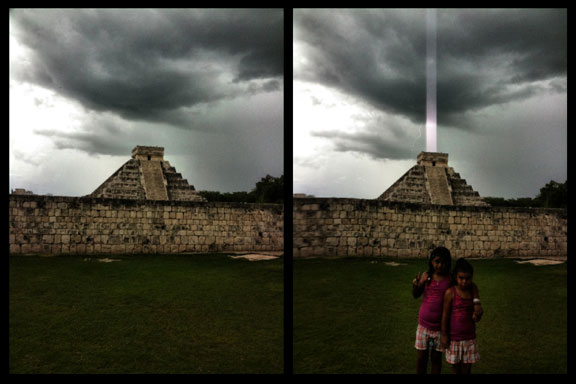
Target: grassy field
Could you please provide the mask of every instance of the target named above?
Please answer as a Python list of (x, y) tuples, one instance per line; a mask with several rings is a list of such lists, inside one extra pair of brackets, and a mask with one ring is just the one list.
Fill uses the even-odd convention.
[(114, 257), (122, 261), (107, 263), (81, 257), (11, 257), (9, 268), (9, 368), (11, 373), (283, 373), (283, 260), (251, 262), (214, 254), (210, 255)]
[[(405, 264), (398, 266), (387, 266), (383, 260), (351, 259), (315, 259), (294, 261), (294, 280), (293, 306), (294, 314), (294, 373), (416, 373), (416, 355), (414, 343), (418, 312), (422, 300), (411, 297), (411, 282), (417, 272), (426, 270), (426, 260), (393, 260)], [(518, 264), (508, 259), (492, 260), (470, 260), (475, 269), (474, 279), (479, 287), (485, 315), (476, 327), (481, 360), (473, 366), (472, 373), (567, 373), (567, 263), (553, 266), (536, 266), (529, 264)], [(445, 361), (441, 373), (451, 373), (451, 367)]]

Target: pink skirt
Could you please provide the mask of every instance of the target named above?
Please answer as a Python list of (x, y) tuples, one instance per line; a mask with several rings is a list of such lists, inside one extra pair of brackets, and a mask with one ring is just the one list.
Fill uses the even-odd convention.
[(476, 338), (471, 340), (455, 341), (451, 341), (450, 346), (446, 351), (446, 361), (451, 364), (463, 363), (467, 364), (476, 363), (479, 359), (478, 347)]

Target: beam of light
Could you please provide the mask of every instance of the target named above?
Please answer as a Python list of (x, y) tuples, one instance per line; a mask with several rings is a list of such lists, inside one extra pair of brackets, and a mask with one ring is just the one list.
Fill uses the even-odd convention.
[(427, 9), (427, 22), (426, 67), (426, 152), (437, 152), (437, 146), (436, 135), (437, 127), (437, 105), (436, 100), (437, 96), (436, 51), (436, 9)]

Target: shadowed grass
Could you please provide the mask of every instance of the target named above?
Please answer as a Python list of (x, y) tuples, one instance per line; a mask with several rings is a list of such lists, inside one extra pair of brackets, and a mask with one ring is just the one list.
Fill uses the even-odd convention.
[[(394, 266), (385, 265), (384, 260), (352, 259), (330, 259), (296, 260), (294, 264), (294, 373), (416, 373), (416, 353), (413, 347), (421, 298), (415, 300), (411, 294), (411, 282), (417, 272), (426, 271), (426, 260), (393, 260), (406, 265)], [(479, 287), (485, 314), (477, 329), (481, 360), (471, 368), (473, 373), (567, 373), (567, 264), (551, 266), (520, 265), (509, 259), (494, 260), (470, 260), (475, 269), (474, 279)], [(451, 367), (444, 361), (443, 373), (451, 373)]]
[(9, 367), (11, 373), (283, 373), (283, 277), (282, 260), (255, 262), (231, 259), (224, 255), (176, 255), (122, 257), (120, 262), (103, 263), (79, 257), (10, 257)]

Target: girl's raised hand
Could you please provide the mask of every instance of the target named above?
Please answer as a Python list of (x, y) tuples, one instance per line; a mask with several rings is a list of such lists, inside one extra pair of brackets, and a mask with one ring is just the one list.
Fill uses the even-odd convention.
[(419, 286), (420, 284), (421, 277), (422, 273), (420, 272), (418, 272), (412, 284), (415, 286)]

